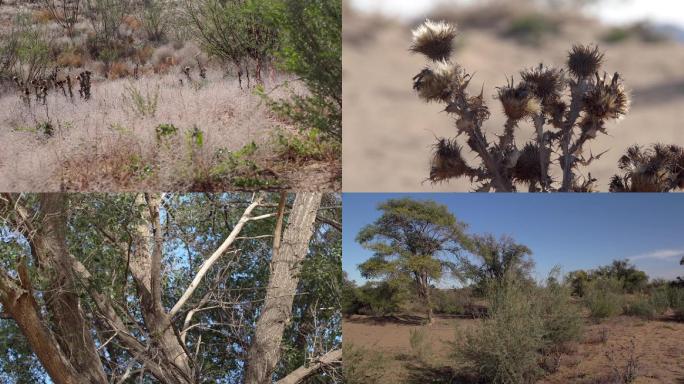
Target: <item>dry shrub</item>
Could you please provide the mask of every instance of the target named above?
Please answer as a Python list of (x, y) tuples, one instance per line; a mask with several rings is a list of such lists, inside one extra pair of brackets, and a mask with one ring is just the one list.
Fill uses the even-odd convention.
[(467, 372), (477, 372), (482, 381), (490, 383), (533, 383), (544, 373), (539, 366), (540, 352), (544, 345), (544, 320), (534, 297), (529, 290), (517, 282), (493, 284), (487, 296), (490, 306), (489, 315), (482, 322), (480, 327), (464, 332), (462, 339), (466, 341), (461, 345), (455, 345), (454, 354), (458, 365)]
[(417, 361), (421, 363), (428, 364), (433, 360), (432, 347), (431, 343), (429, 339), (427, 327), (418, 327), (410, 331), (410, 343), (412, 352), (414, 357)]
[(127, 15), (122, 19), (122, 24), (133, 32), (135, 32), (139, 31), (142, 26), (142, 22), (135, 16), (131, 15)]
[(135, 62), (140, 64), (143, 65), (145, 64), (151, 59), (154, 52), (154, 48), (150, 45), (146, 45), (134, 51), (133, 58)]
[(116, 62), (111, 65), (108, 74), (108, 78), (113, 80), (123, 78), (129, 77), (131, 74), (131, 70), (128, 64), (124, 62)]
[(52, 22), (54, 19), (52, 15), (49, 10), (41, 9), (42, 10), (37, 10), (33, 12), (32, 16), (35, 22), (42, 24), (46, 24)]
[(343, 366), (344, 382), (348, 384), (355, 384), (378, 383), (383, 376), (386, 370), (385, 359), (382, 353), (355, 346), (350, 343), (345, 342), (343, 345)]
[(67, 51), (60, 53), (56, 61), (59, 66), (65, 67), (78, 68), (82, 67), (84, 63), (84, 59), (82, 54), (78, 52), (74, 51)]

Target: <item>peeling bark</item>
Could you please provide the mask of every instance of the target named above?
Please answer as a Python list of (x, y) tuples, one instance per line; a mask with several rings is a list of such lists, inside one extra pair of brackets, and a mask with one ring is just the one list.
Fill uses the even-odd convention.
[[(281, 242), (274, 246), (271, 262), (271, 272), (264, 305), (256, 326), (255, 334), (249, 350), (245, 378), (245, 384), (266, 384), (272, 382), (272, 377), (281, 355), (281, 345), (284, 330), (291, 320), (293, 302), (299, 280), (299, 273), (302, 263), (307, 255), (309, 242), (313, 234), (313, 226), (322, 198), (321, 193), (298, 193), (288, 218), (288, 223)], [(283, 220), (281, 211), (278, 220)], [(275, 239), (281, 235), (276, 232)]]

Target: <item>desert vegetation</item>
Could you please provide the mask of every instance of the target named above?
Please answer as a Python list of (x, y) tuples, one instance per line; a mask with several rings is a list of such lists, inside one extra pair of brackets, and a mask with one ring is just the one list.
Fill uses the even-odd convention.
[[(624, 118), (628, 111), (630, 102), (620, 74), (608, 75), (602, 68), (604, 55), (596, 45), (574, 45), (570, 51), (564, 69), (541, 65), (520, 72), (520, 80), (517, 84), (513, 76), (504, 86), (498, 88), (496, 97), (501, 103), (506, 119), (502, 132), (493, 143), (487, 135), (483, 125), (491, 115), (485, 101), (484, 90), (472, 96), (467, 89), (473, 77), (453, 59), (454, 41), (457, 35), (456, 25), (428, 20), (413, 31), (412, 52), (423, 55), (432, 63), (413, 78), (413, 87), (423, 101), (444, 103), (446, 112), (454, 116), (456, 124), (456, 136), (452, 138), (439, 138), (434, 151), (430, 174), (431, 182), (441, 182), (452, 178), (467, 177), (474, 183), (474, 190), (481, 191), (513, 192), (517, 190), (516, 185), (526, 185), (529, 192), (592, 192), (597, 179), (580, 170), (603, 156), (587, 150), (588, 144), (600, 134), (607, 134), (606, 121)], [(664, 192), (684, 187), (684, 149), (675, 145), (667, 146), (657, 144), (650, 150), (641, 151), (638, 146), (629, 149), (627, 154), (620, 161), (620, 167), (627, 175), (614, 175), (610, 186), (611, 191)], [(463, 149), (455, 137), (465, 136), (467, 148), (474, 152), (479, 162), (473, 166), (464, 158)], [(527, 140), (517, 137), (519, 123), (533, 123), (535, 135)], [(554, 180), (551, 167), (559, 167), (558, 177)]]
[[(341, 6), (339, 1), (311, 1), (249, 0), (245, 1), (93, 0), (16, 1), (0, 4), (0, 139), (3, 143), (0, 158), (0, 184), (3, 190), (41, 190), (118, 191), (146, 189), (168, 190), (271, 189), (328, 190), (340, 188), (341, 118)], [(302, 33), (303, 28), (316, 33)]]
[[(345, 50), (345, 120), (347, 145), (343, 155), (349, 171), (345, 171), (345, 191), (463, 192), (510, 183), (516, 191), (530, 191), (530, 184), (517, 178), (534, 178), (535, 190), (544, 190), (537, 180), (542, 178), (541, 153), (535, 153), (535, 147), (549, 152), (547, 190), (563, 190), (563, 180), (573, 179), (568, 190), (617, 191), (637, 190), (629, 185), (622, 187), (612, 181), (631, 173), (623, 171), (622, 156), (629, 156), (635, 146), (650, 158), (656, 150), (674, 147), (676, 154), (682, 147), (678, 106), (684, 95), (681, 85), (684, 79), (678, 64), (684, 56), (679, 25), (669, 28), (657, 20), (620, 24), (606, 23), (616, 16), (605, 3), (623, 3), (608, 1), (584, 8), (583, 1), (490, 0), (477, 2), (431, 2), (435, 8), (416, 13), (407, 7), (381, 8), (387, 13), (371, 13), (368, 6), (350, 6), (346, 8), (343, 38)], [(510, 153), (500, 146), (510, 120), (498, 93), (529, 87), (536, 72), (563, 74), (555, 93), (566, 107), (563, 119), (567, 124), (573, 96), (570, 85), (579, 81), (568, 69), (568, 54), (575, 46), (597, 48), (603, 59), (598, 73), (609, 87), (616, 72), (630, 102), (625, 115), (618, 119), (607, 117), (595, 136), (591, 128), (585, 141), (580, 125), (588, 115), (583, 105), (573, 127), (568, 150), (563, 155), (562, 130), (553, 124), (561, 123), (533, 92), (528, 92), (532, 108), (541, 110), (516, 121)], [(444, 109), (455, 100), (456, 94), (448, 101), (421, 102), (416, 91), (411, 91), (408, 81), (425, 69), (440, 72), (460, 67), (461, 87), (474, 104), (482, 94), (482, 123), (480, 128), (484, 141), (476, 152), (471, 147), (475, 142), (462, 130), (471, 119), (465, 117), (459, 128), (454, 125), (462, 118), (457, 111)], [(425, 30), (425, 16), (438, 26), (443, 20), (453, 37), (449, 64), (435, 62), (424, 55), (410, 52), (412, 31)], [(663, 161), (656, 167), (633, 167), (644, 173), (635, 177), (653, 182), (638, 187), (642, 191), (678, 191), (682, 160), (678, 160)], [(540, 147), (537, 127), (541, 122), (544, 111), (542, 131), (547, 140)], [(569, 176), (562, 167), (569, 156), (575, 160)], [(504, 180), (494, 181), (489, 175), (496, 167)], [(636, 2), (625, 2), (617, 14), (634, 6)], [(588, 84), (596, 84), (596, 72), (585, 78)], [(582, 151), (568, 156), (575, 142)], [(401, 177), (392, 176), (391, 169), (402, 169)], [(498, 157), (509, 160), (495, 166)], [(582, 94), (574, 98), (583, 103)], [(660, 178), (670, 180), (661, 184)]]
[(341, 285), (340, 196), (304, 192), (291, 195), (283, 192), (279, 194), (257, 193), (193, 194), (3, 194), (0, 199), (0, 380), (4, 383), (202, 383), (206, 382), (267, 384), (275, 382), (283, 384), (339, 382), (341, 350), (339, 291)]
[[(558, 266), (543, 279), (535, 278), (531, 249), (509, 237), (498, 238), (487, 234), (473, 234), (444, 206), (432, 201), (418, 201), (406, 198), (390, 200), (380, 205), (381, 214), (377, 221), (362, 229), (357, 239), (375, 254), (357, 267), (363, 276), (371, 279), (359, 286), (345, 277), (342, 287), (342, 303), (345, 364), (346, 379), (353, 383), (372, 379), (377, 382), (438, 383), (606, 383), (675, 382), (684, 376), (684, 367), (680, 359), (684, 337), (684, 287), (681, 278), (669, 281), (653, 279), (626, 260), (617, 260), (608, 265), (562, 274)], [(445, 280), (459, 282), (455, 288), (445, 288)]]

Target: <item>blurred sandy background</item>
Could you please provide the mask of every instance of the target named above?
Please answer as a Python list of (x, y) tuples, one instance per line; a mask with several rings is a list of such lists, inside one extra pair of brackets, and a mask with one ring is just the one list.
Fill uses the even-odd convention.
[[(392, 12), (400, 17), (360, 10), (363, 0), (354, 1), (355, 8), (349, 0), (345, 4), (343, 30), (344, 103), (343, 190), (347, 192), (470, 191), (472, 186), (466, 178), (436, 185), (423, 181), (428, 177), (432, 145), (436, 142), (435, 137), (454, 136), (455, 130), (452, 119), (442, 112), (442, 105), (423, 103), (412, 90), (412, 77), (426, 65), (424, 58), (408, 53), (412, 28), (426, 17), (456, 21), (461, 31), (455, 58), (468, 72), (476, 74), (470, 86), (470, 93), (478, 93), (482, 86), (493, 117), (484, 126), (490, 138), (501, 132), (503, 123), (501, 105), (493, 98), (497, 86), (503, 85), (507, 76), (517, 76), (521, 69), (543, 63), (564, 66), (568, 49), (575, 43), (598, 43), (606, 55), (604, 68), (608, 73), (620, 72), (632, 94), (632, 109), (624, 120), (608, 124), (608, 136), (601, 136), (588, 146), (594, 154), (609, 150), (601, 159), (594, 162), (587, 170), (598, 180), (600, 190), (606, 190), (611, 176), (617, 172), (617, 161), (627, 147), (636, 144), (646, 145), (657, 142), (684, 145), (684, 22), (658, 19), (647, 24), (636, 23), (635, 16), (616, 25), (608, 6), (600, 10), (603, 20), (573, 4), (557, 7), (563, 0), (539, 2), (520, 0), (496, 1), (477, 1), (478, 6), (464, 6), (452, 3), (440, 5), (431, 10), (408, 12)], [(632, 0), (670, 9), (659, 8), (661, 14), (681, 14), (682, 1)], [(531, 135), (531, 126), (522, 123), (517, 145), (522, 145)], [(397, 11), (404, 4), (400, 1), (388, 10)]]

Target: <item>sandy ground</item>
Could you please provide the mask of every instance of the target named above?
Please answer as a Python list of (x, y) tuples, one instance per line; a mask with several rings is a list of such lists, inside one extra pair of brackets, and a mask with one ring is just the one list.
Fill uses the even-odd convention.
[[(428, 177), (431, 147), (438, 137), (455, 135), (453, 123), (438, 104), (426, 105), (413, 93), (411, 78), (425, 66), (424, 58), (409, 54), (410, 27), (396, 22), (346, 12), (343, 30), (344, 103), (343, 190), (349, 192), (471, 191), (471, 184), (466, 180), (454, 180), (436, 186), (424, 181)], [(684, 44), (669, 42), (649, 44), (636, 40), (613, 45), (601, 44), (601, 49), (606, 52), (604, 69), (609, 72), (620, 71), (633, 96), (632, 110), (624, 120), (609, 124), (609, 135), (600, 137), (590, 145), (594, 154), (610, 149), (599, 161), (595, 161), (588, 169), (598, 179), (600, 190), (607, 190), (610, 176), (616, 173), (618, 159), (627, 147), (637, 143), (647, 145), (656, 142), (684, 144), (684, 61)], [(466, 29), (461, 32), (456, 59), (475, 77), (470, 86), (471, 93), (479, 92), (482, 86), (493, 116), (485, 126), (490, 135), (500, 132), (503, 122), (500, 104), (493, 97), (497, 86), (504, 85), (506, 76), (517, 75), (521, 69), (537, 65), (542, 61), (547, 64), (563, 65), (569, 48), (575, 43), (592, 43), (606, 30), (591, 20), (576, 20), (563, 26), (561, 34), (550, 38), (538, 47), (521, 45), (485, 29)], [(531, 127), (523, 125), (518, 145), (531, 138)]]
[[(627, 355), (618, 351), (629, 344), (634, 337), (636, 354), (639, 358), (639, 375), (636, 384), (657, 383), (670, 383), (675, 384), (684, 382), (684, 324), (670, 321), (645, 321), (630, 317), (618, 317), (599, 324), (587, 323), (584, 330), (583, 339), (571, 354), (563, 356), (560, 369), (554, 374), (549, 376), (538, 382), (548, 384), (575, 383), (600, 383), (611, 371), (610, 364), (606, 356), (606, 351), (615, 351), (615, 359), (618, 365), (623, 365)], [(409, 356), (411, 349), (409, 339), (410, 331), (421, 327), (410, 322), (392, 321), (361, 316), (354, 316), (343, 321), (343, 332), (344, 342), (369, 349), (382, 352), (386, 358), (387, 366), (382, 383), (408, 382), (410, 371), (407, 366), (411, 364)], [(427, 329), (435, 358), (435, 365), (449, 365), (449, 343), (455, 340), (457, 327), (461, 328), (477, 326), (477, 320), (437, 317), (435, 323)], [(605, 344), (599, 340), (603, 328), (607, 330), (607, 340)], [(450, 382), (449, 378), (442, 377), (438, 382)]]

